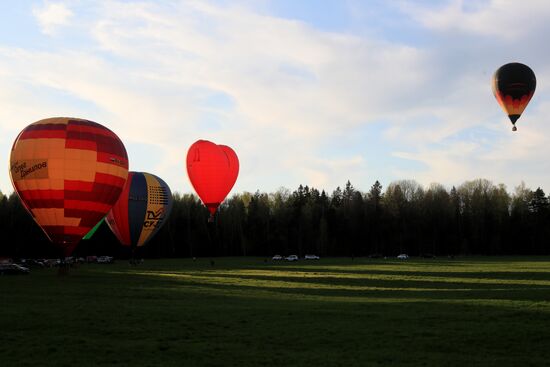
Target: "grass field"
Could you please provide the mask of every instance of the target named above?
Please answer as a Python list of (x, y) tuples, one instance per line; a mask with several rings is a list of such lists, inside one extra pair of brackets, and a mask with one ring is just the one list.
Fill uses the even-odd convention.
[(383, 366), (550, 366), (550, 258), (485, 258), (418, 260), (323, 259), (313, 262), (275, 263), (256, 258), (219, 258), (212, 267), (207, 259), (149, 260), (135, 268), (122, 261), (111, 265), (82, 265), (65, 276), (58, 276), (56, 269), (35, 269), (29, 276), (0, 276), (0, 366), (7, 366)]

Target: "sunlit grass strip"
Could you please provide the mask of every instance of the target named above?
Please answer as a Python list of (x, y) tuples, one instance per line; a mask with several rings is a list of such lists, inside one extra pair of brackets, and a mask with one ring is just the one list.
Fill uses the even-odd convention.
[(206, 279), (216, 277), (220, 279), (227, 276), (240, 277), (248, 276), (278, 278), (325, 279), (341, 279), (377, 281), (402, 281), (421, 282), (445, 284), (465, 284), (488, 285), (520, 285), (544, 287), (550, 287), (550, 280), (528, 279), (506, 279), (471, 277), (428, 276), (408, 275), (401, 275), (342, 273), (293, 271), (265, 270), (260, 270), (247, 269), (243, 270), (205, 270), (189, 272), (131, 272), (137, 274), (146, 275), (148, 274), (153, 275), (172, 274), (168, 276), (179, 276), (181, 275), (199, 277)]
[[(340, 290), (357, 292), (374, 291), (395, 291), (418, 292), (465, 292), (479, 290), (474, 288), (441, 288), (419, 287), (391, 287), (343, 284), (330, 284), (310, 282), (294, 281), (286, 281), (273, 279), (257, 278), (244, 278), (238, 275), (248, 275), (253, 274), (266, 276), (265, 271), (258, 271), (245, 270), (234, 272), (212, 271), (197, 273), (173, 272), (156, 272), (152, 271), (136, 272), (131, 272), (131, 274), (146, 276), (163, 277), (197, 283), (239, 286), (261, 288), (276, 288), (299, 289), (322, 290)], [(363, 279), (375, 280), (414, 281), (446, 283), (478, 284), (499, 285), (537, 285), (532, 282), (542, 283), (550, 288), (550, 281), (520, 281), (477, 279), (463, 278), (449, 278), (455, 280), (445, 281), (439, 279), (433, 280), (423, 277), (393, 277), (369, 277)], [(275, 278), (278, 276), (288, 278), (318, 278), (318, 276), (313, 276), (306, 273), (286, 273), (282, 274), (278, 272), (275, 275), (271, 274), (270, 277)], [(494, 291), (502, 290), (511, 291), (511, 288), (501, 288)], [(332, 278), (338, 278), (333, 275)], [(329, 276), (323, 276), (325, 279)]]
[(550, 262), (519, 262), (488, 262), (456, 263), (450, 262), (437, 263), (411, 262), (404, 263), (392, 262), (388, 264), (380, 263), (366, 263), (346, 265), (323, 265), (319, 264), (295, 265), (288, 264), (271, 266), (271, 268), (275, 268), (283, 270), (297, 269), (301, 270), (306, 269), (313, 271), (328, 271), (348, 273), (349, 272), (381, 271), (404, 272), (418, 272), (443, 273), (454, 273), (458, 272), (465, 273), (501, 273), (504, 275), (511, 272), (524, 273), (548, 273), (550, 270)]

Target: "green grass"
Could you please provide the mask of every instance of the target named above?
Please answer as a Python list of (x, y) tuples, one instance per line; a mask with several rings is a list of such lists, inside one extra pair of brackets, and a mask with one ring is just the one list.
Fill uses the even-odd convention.
[(125, 262), (109, 265), (82, 265), (65, 276), (58, 276), (56, 269), (35, 269), (29, 276), (0, 276), (0, 365), (7, 366), (393, 366), (541, 366), (550, 364), (550, 258), (475, 258), (395, 261), (359, 259), (322, 259), (316, 262), (275, 263), (256, 258), (222, 258), (212, 267), (207, 259), (151, 260), (132, 268)]

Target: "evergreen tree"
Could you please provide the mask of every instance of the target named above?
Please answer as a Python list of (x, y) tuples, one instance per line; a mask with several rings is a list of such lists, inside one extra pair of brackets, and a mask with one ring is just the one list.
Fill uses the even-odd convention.
[[(381, 182), (376, 181), (365, 194), (357, 190), (348, 179), (343, 190), (338, 186), (330, 195), (311, 186), (301, 185), (294, 191), (282, 188), (272, 194), (242, 192), (227, 199), (220, 207), (214, 225), (207, 224), (208, 211), (196, 195), (175, 193), (172, 213), (163, 227), (147, 245), (140, 249), (140, 256), (153, 257), (181, 257), (253, 255), (264, 256), (314, 253), (326, 256), (396, 255), (401, 252), (417, 255), (432, 253), (436, 255), (481, 254), (548, 254), (550, 250), (550, 203), (542, 188), (531, 191), (522, 182), (510, 196), (503, 184), (495, 185), (486, 179), (476, 179), (447, 190), (440, 184), (431, 184), (426, 190), (413, 180), (402, 180), (390, 183), (383, 194)], [(53, 246), (26, 210), (15, 193), (7, 196), (0, 193), (0, 224), (8, 240), (0, 242), (0, 256), (19, 257), (49, 257), (60, 256), (60, 250)], [(103, 224), (90, 241), (84, 241), (75, 249), (75, 255), (82, 256), (103, 254), (108, 255), (129, 256), (129, 252), (119, 244), (107, 226)]]
[(538, 213), (546, 211), (548, 208), (548, 203), (549, 205), (548, 199), (545, 194), (543, 190), (539, 187), (533, 193), (532, 191), (531, 199), (528, 204), (528, 206), (529, 210), (533, 213)]

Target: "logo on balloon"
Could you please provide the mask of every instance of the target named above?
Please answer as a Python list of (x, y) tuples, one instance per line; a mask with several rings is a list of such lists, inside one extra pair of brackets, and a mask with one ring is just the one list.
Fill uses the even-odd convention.
[(156, 212), (151, 210), (148, 210), (146, 214), (146, 219), (143, 224), (144, 228), (148, 229), (152, 229), (156, 228), (161, 225), (161, 223), (164, 218), (164, 212), (165, 212), (164, 208), (159, 208)]
[(26, 178), (48, 178), (48, 166), (46, 160), (28, 160), (23, 162), (15, 161), (11, 166), (11, 174), (15, 181), (17, 181)]
[(115, 157), (109, 157), (110, 161), (118, 165), (123, 166), (125, 165), (125, 162)]
[(130, 194), (128, 198), (128, 199), (132, 201), (136, 201), (147, 202), (148, 200), (148, 199), (147, 195), (136, 195)]

